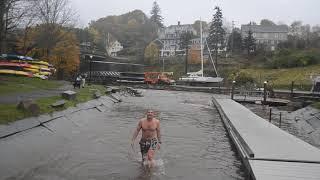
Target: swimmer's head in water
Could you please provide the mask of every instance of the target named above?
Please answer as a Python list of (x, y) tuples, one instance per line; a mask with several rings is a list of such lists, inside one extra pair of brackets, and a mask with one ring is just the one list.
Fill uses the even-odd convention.
[(148, 120), (152, 120), (154, 116), (154, 112), (152, 110), (148, 110), (147, 113), (147, 118)]

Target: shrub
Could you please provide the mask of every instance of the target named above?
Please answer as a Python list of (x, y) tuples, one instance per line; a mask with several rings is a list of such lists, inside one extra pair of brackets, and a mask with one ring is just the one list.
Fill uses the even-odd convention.
[(244, 72), (239, 72), (235, 78), (236, 84), (238, 86), (240, 86), (250, 84), (254, 84), (255, 82), (254, 78), (248, 73)]
[(299, 51), (294, 51), (286, 49), (281, 49), (273, 58), (269, 63), (268, 66), (272, 68), (288, 68), (299, 67), (303, 67), (316, 64), (319, 64), (320, 60), (320, 54), (317, 50)]

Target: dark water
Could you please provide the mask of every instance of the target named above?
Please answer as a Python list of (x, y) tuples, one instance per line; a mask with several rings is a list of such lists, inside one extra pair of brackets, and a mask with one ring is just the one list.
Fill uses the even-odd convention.
[[(141, 98), (135, 97), (126, 97), (122, 103), (114, 105), (112, 109), (104, 113), (93, 110), (79, 112), (71, 117), (59, 119), (51, 122), (47, 126), (53, 130), (53, 133), (43, 128), (38, 128), (12, 137), (0, 142), (0, 179), (91, 179), (131, 179), (135, 180), (146, 179), (182, 179), (186, 180), (207, 179), (245, 179), (243, 167), (234, 149), (231, 145), (225, 130), (216, 110), (209, 106), (211, 98), (210, 94), (181, 92), (151, 91), (143, 91), (145, 97)], [(161, 122), (162, 140), (161, 150), (157, 152), (157, 167), (151, 170), (146, 170), (141, 164), (139, 150), (136, 142), (135, 151), (130, 150), (130, 139), (139, 119), (144, 116), (145, 111), (151, 107), (156, 113)]]

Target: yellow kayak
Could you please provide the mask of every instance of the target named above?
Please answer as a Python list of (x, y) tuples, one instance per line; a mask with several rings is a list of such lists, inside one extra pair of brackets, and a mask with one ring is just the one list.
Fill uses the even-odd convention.
[(33, 76), (33, 74), (29, 72), (21, 71), (12, 70), (6, 69), (0, 69), (0, 74), (6, 74), (17, 75), (31, 77)]
[(49, 72), (43, 72), (41, 71), (37, 74), (49, 76), (53, 73)]
[(22, 68), (26, 71), (28, 71), (34, 73), (39, 73), (39, 69), (29, 68)]

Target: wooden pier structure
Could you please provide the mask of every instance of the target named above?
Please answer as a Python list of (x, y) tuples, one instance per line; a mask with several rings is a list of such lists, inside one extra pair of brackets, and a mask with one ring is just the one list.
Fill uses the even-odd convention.
[(320, 150), (313, 146), (284, 131), (266, 120), (258, 116), (242, 105), (230, 99), (216, 97), (218, 98), (213, 98), (213, 103), (217, 108), (227, 130), (239, 153), (251, 179), (258, 180), (313, 180), (320, 179)]

